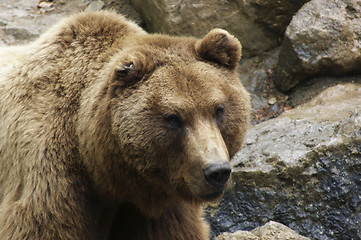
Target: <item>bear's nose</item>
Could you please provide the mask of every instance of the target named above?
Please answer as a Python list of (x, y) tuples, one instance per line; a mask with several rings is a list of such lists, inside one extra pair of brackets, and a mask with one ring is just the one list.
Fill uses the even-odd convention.
[(203, 169), (203, 174), (207, 182), (211, 185), (215, 187), (223, 187), (230, 177), (231, 171), (231, 167), (229, 163), (227, 162), (223, 162), (225, 163), (218, 163), (209, 165), (207, 168)]

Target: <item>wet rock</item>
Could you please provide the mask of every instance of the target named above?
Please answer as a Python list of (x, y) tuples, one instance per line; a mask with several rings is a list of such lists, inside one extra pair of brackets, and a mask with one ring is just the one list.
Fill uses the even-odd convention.
[(208, 216), (216, 235), (224, 231), (250, 230), (271, 220), (282, 223), (304, 236), (316, 239), (361, 239), (361, 104), (361, 84), (355, 83), (345, 83), (327, 89), (310, 102), (286, 112), (277, 118), (253, 126), (248, 132), (243, 150), (239, 152), (232, 162), (234, 166), (234, 190), (226, 194), (219, 207), (218, 211)]
[(299, 83), (315, 75), (344, 75), (351, 72), (360, 72), (361, 56), (361, 5), (359, 0), (314, 0), (304, 5), (293, 18), (291, 22), (287, 28), (280, 52), (279, 59), (274, 80), (276, 87), (280, 90), (285, 92), (290, 90)]
[(284, 30), (291, 19), (293, 14), (308, 0), (298, 1), (280, 0), (282, 1), (261, 1), (257, 0), (245, 1), (240, 0), (232, 1), (205, 0), (197, 1), (171, 1), (161, 0), (157, 1), (147, 0), (132, 0), (133, 4), (142, 14), (150, 31), (164, 33), (180, 35), (190, 35), (200, 37), (206, 34), (210, 29), (218, 27), (223, 28), (227, 30), (239, 38), (243, 44), (244, 56), (249, 56), (257, 54), (261, 54), (265, 51), (272, 49), (279, 44), (278, 40), (283, 34)]
[(224, 233), (215, 238), (215, 240), (272, 240), (276, 239), (289, 240), (305, 240), (309, 239), (298, 234), (294, 231), (286, 226), (277, 222), (271, 221), (270, 222), (249, 232), (247, 231), (237, 231), (233, 233)]

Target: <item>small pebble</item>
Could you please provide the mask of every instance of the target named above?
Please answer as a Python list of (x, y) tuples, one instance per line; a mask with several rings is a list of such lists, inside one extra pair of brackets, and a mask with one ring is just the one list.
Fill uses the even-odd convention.
[(268, 100), (268, 104), (272, 105), (276, 103), (277, 101), (278, 100), (274, 97), (273, 97), (269, 99)]

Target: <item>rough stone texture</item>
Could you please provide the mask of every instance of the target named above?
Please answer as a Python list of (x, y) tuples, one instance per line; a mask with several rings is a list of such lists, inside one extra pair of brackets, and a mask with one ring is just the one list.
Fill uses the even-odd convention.
[(288, 101), (289, 105), (293, 106), (297, 106), (305, 103), (310, 101), (319, 94), (326, 89), (340, 84), (343, 85), (347, 83), (361, 83), (361, 75), (352, 75), (354, 76), (338, 77), (321, 77), (313, 78), (299, 85), (294, 89), (293, 89), (288, 97)]
[(274, 81), (278, 89), (282, 91), (288, 91), (299, 83), (312, 76), (319, 75), (340, 75), (352, 72), (361, 72), (361, 0), (313, 0), (303, 6), (293, 18), (286, 31), (280, 53)]
[(54, 10), (42, 13), (37, 7), (39, 0), (17, 1), (15, 5), (13, 0), (0, 0), (0, 45), (9, 44), (19, 44), (26, 43), (36, 38), (53, 24), (68, 14), (82, 10), (87, 6), (86, 0), (82, 0), (66, 1), (62, 2), (56, 1)]
[(0, 46), (5, 45), (22, 44), (27, 43), (33, 40), (55, 23), (66, 16), (86, 9), (90, 10), (113, 9), (118, 12), (123, 14), (130, 19), (141, 25), (142, 25), (142, 21), (139, 15), (130, 4), (129, 0), (109, 0), (99, 1), (77, 0), (54, 0), (40, 3), (48, 3), (48, 5), (42, 4), (46, 6), (51, 6), (50, 8), (46, 7), (42, 8), (38, 7), (39, 0), (21, 0), (17, 1), (9, 0), (0, 0)]
[[(303, 114), (298, 110), (289, 111), (280, 118), (263, 123), (251, 129), (245, 148), (234, 162), (238, 166), (234, 175), (235, 185), (234, 191), (228, 193), (220, 205), (220, 210), (209, 209), (213, 232), (219, 234), (224, 231), (251, 230), (271, 220), (276, 220), (285, 224), (303, 235), (319, 239), (361, 239), (360, 208), (360, 168), (360, 128), (358, 88), (343, 84), (325, 92), (330, 98), (318, 98), (302, 108)], [(275, 45), (274, 36), (282, 37), (283, 32), (292, 16), (305, 1), (288, 0), (274, 1), (246, 0), (217, 1), (218, 6), (211, 6), (215, 1), (175, 1), (169, 1), (164, 11), (173, 11), (164, 16), (158, 12), (154, 12), (155, 24), (158, 20), (169, 21), (172, 16), (175, 22), (167, 23), (170, 30), (179, 29), (176, 34), (201, 35), (208, 30), (203, 28), (226, 27), (228, 23), (233, 24), (231, 30), (242, 24), (236, 21), (228, 21), (233, 15), (236, 19), (240, 19), (235, 10), (242, 10), (243, 24), (250, 24), (243, 33), (249, 28), (261, 31), (256, 34), (250, 31), (243, 37), (240, 31), (236, 33), (250, 54), (262, 54), (267, 47)], [(318, 44), (339, 54), (345, 51), (350, 51), (346, 58), (358, 56), (348, 49), (352, 46), (359, 50), (359, 27), (360, 1), (326, 1), (322, 2), (314, 0), (307, 7), (315, 5), (320, 13), (318, 17), (312, 17), (309, 12), (299, 12), (294, 18), (299, 20), (294, 32), (305, 35), (301, 30), (318, 27), (319, 35), (309, 35), (313, 38), (300, 38), (296, 35), (301, 50), (305, 51), (304, 58), (308, 54), (317, 62), (327, 51), (313, 51), (309, 46)], [(53, 0), (54, 10), (42, 12), (36, 7), (39, 0), (0, 0), (0, 45), (23, 43), (33, 39), (63, 16), (86, 8), (91, 1), (85, 0)], [(268, 99), (261, 95), (265, 80), (269, 78), (268, 71), (272, 69), (277, 59), (274, 52), (265, 59), (259, 56), (240, 62), (241, 80), (252, 93), (252, 103), (255, 109), (267, 106)], [(313, 85), (309, 87), (309, 81), (302, 86), (298, 85), (289, 97), (292, 104), (297, 105), (312, 97), (327, 86), (333, 86), (339, 78), (321, 77), (312, 80)], [(141, 24), (142, 20), (139, 14), (130, 6), (130, 2), (144, 4), (143, 8), (147, 15), (150, 1), (126, 0), (103, 0), (105, 9), (112, 8)], [(291, 66), (298, 67), (292, 61), (292, 52), (285, 52), (287, 38), (285, 39), (279, 65), (283, 60), (283, 65), (289, 61)], [(330, 103), (332, 95), (338, 92), (344, 92), (343, 96), (337, 96), (339, 104)], [(324, 12), (336, 3), (349, 7)], [(361, 82), (361, 76), (341, 80), (348, 82)], [(316, 74), (326, 75), (339, 68), (335, 67)], [(190, 3), (194, 5), (195, 13), (187, 16)], [(307, 70), (302, 68), (293, 74), (301, 75)], [(203, 12), (203, 6), (210, 7), (208, 15)], [(345, 34), (337, 28), (339, 23), (346, 30)], [(347, 31), (353, 31), (356, 36), (352, 39)], [(328, 20), (332, 22), (331, 28), (326, 28)], [(333, 120), (325, 121), (329, 113)], [(347, 100), (346, 95), (354, 95), (352, 99)], [(158, 7), (161, 0), (153, 1)], [(194, 25), (204, 27), (195, 30)], [(260, 34), (262, 38), (256, 39)], [(151, 24), (147, 22), (149, 29)]]
[[(299, 106), (296, 111), (289, 111), (281, 115), (281, 119), (283, 118), (300, 119), (304, 119), (316, 121), (321, 122), (336, 122), (348, 118), (349, 114), (358, 109), (361, 109), (361, 82), (357, 83), (343, 83), (329, 88), (324, 90), (321, 94), (317, 96), (305, 104)], [(318, 137), (316, 140), (320, 139)]]
[(262, 53), (273, 48), (279, 44), (279, 39), (282, 35), (293, 14), (308, 0), (296, 1), (283, 0), (279, 1), (270, 0), (266, 1), (252, 0), (248, 1), (236, 0), (227, 1), (211, 0), (187, 1), (171, 0), (132, 0), (133, 4), (142, 14), (150, 31), (180, 35), (189, 35), (201, 37), (211, 29), (217, 27), (226, 29), (240, 39), (243, 45), (244, 55), (248, 56)]
[(142, 16), (136, 11), (131, 2), (131, 0), (103, 0), (103, 1), (105, 5), (103, 9), (110, 9), (115, 11), (118, 13), (122, 14), (129, 19), (133, 21), (144, 28), (144, 22)]
[(346, 83), (327, 89), (310, 102), (293, 110), (288, 111), (277, 118), (252, 127), (248, 133), (243, 150), (239, 153), (233, 161), (235, 169), (233, 176), (235, 185), (234, 190), (225, 195), (217, 212), (213, 212), (209, 217), (215, 234), (226, 231), (249, 230), (272, 220), (281, 222), (302, 235), (316, 239), (361, 239), (361, 104), (361, 83)]
[(254, 235), (258, 236), (261, 240), (272, 240), (276, 239), (289, 240), (305, 240), (310, 239), (297, 234), (296, 232), (282, 224), (272, 221), (271, 221), (266, 224), (251, 231)]
[(224, 233), (216, 237), (215, 240), (272, 240), (276, 239), (289, 240), (305, 240), (310, 239), (297, 234), (296, 232), (284, 225), (273, 221), (271, 221), (266, 224), (251, 231), (252, 232), (244, 231), (237, 231), (233, 233)]
[(250, 59), (242, 60), (239, 69), (240, 80), (244, 86), (250, 94), (251, 98), (251, 105), (253, 110), (259, 109), (268, 106), (268, 97), (261, 94), (265, 91), (266, 86), (265, 85), (267, 80), (270, 76), (270, 73), (275, 64), (277, 63), (279, 51), (278, 50), (271, 51), (269, 55), (262, 57), (254, 57)]
[(92, 1), (87, 7), (85, 10), (86, 11), (99, 11), (103, 9), (104, 7), (104, 2), (102, 1)]
[(242, 59), (239, 66), (239, 75), (241, 81), (251, 96), (251, 117), (250, 121), (252, 125), (274, 118), (280, 115), (281, 113), (294, 107), (296, 105), (292, 105), (288, 102), (289, 96), (278, 91), (274, 86), (272, 79), (274, 68), (277, 62), (279, 51), (278, 47), (261, 57), (257, 56), (247, 59)]
[(233, 233), (228, 233), (228, 232), (220, 234), (220, 235), (215, 238), (215, 240), (260, 240), (260, 238), (252, 233), (247, 231), (237, 231)]

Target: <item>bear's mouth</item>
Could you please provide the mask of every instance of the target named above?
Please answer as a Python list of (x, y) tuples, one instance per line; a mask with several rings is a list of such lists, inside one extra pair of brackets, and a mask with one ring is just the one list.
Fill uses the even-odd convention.
[(214, 191), (210, 193), (208, 193), (204, 195), (203, 195), (199, 197), (203, 199), (203, 200), (210, 201), (215, 200), (222, 196), (224, 191), (222, 190), (217, 190), (219, 191)]

